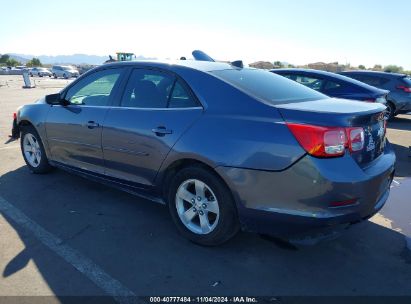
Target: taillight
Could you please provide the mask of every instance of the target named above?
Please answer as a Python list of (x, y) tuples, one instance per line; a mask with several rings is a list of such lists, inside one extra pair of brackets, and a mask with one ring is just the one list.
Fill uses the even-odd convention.
[(318, 157), (329, 157), (340, 156), (344, 154), (346, 143), (346, 137), (344, 128), (336, 128), (308, 125), (289, 123), (287, 125), (302, 147), (311, 155)]
[(397, 86), (397, 90), (398, 89), (402, 90), (407, 93), (411, 93), (411, 87), (403, 86), (399, 85), (401, 86)]
[(334, 157), (343, 155), (345, 152), (345, 148), (347, 148), (352, 152), (356, 152), (362, 150), (364, 146), (364, 130), (360, 127), (351, 128), (331, 127), (327, 127), (301, 124), (291, 123), (287, 123), (287, 125), (299, 143), (308, 154), (318, 157)]
[(355, 205), (359, 202), (358, 201), (357, 199), (350, 199), (348, 200), (342, 201), (338, 201), (332, 202), (328, 205), (332, 208), (345, 207)]
[(16, 120), (17, 118), (17, 114), (15, 111), (13, 114), (13, 120)]
[(347, 137), (349, 138), (348, 142), (349, 144), (349, 148), (351, 152), (354, 152), (362, 150), (364, 146), (364, 132), (363, 128), (348, 128), (346, 129), (347, 133)]
[(366, 102), (376, 102), (376, 99), (370, 98), (368, 99), (363, 100)]

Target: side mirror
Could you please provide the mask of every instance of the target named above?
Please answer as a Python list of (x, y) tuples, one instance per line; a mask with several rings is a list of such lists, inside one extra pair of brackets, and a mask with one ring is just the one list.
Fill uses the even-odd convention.
[(54, 105), (61, 105), (66, 106), (70, 103), (66, 100), (61, 98), (60, 94), (58, 93), (56, 94), (54, 94), (46, 95), (45, 100), (47, 104)]

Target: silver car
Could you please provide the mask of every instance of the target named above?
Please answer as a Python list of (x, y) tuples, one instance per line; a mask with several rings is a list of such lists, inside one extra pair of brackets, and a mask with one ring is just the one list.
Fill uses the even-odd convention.
[(77, 69), (71, 66), (68, 66), (56, 65), (52, 67), (52, 74), (54, 78), (64, 78), (66, 79), (79, 76), (79, 73)]
[(41, 67), (35, 67), (31, 69), (30, 68), (29, 74), (31, 77), (36, 76), (42, 77), (45, 76), (51, 77), (52, 75), (52, 74), (48, 69)]

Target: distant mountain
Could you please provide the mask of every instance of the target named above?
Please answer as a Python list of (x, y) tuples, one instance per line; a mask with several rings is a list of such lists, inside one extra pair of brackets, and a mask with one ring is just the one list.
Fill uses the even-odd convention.
[(15, 59), (17, 61), (23, 63), (21, 64), (25, 64), (32, 58), (28, 59), (24, 57), (22, 57), (16, 54), (7, 54), (9, 55), (11, 59)]
[[(110, 57), (106, 56), (102, 56), (82, 54), (65, 55), (49, 56), (43, 55), (39, 56), (22, 54), (18, 54), (10, 53), (10, 57), (20, 62), (25, 63), (30, 60), (34, 57), (39, 59), (44, 64), (73, 64), (78, 65), (82, 64), (95, 65), (103, 64)], [(135, 58), (140, 60), (153, 59), (157, 58), (151, 58), (145, 57), (140, 55)]]

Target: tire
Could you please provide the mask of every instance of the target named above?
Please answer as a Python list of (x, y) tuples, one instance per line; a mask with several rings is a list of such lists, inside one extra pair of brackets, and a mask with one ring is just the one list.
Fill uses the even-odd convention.
[[(30, 171), (37, 174), (41, 174), (49, 172), (52, 168), (49, 163), (45, 152), (43, 144), (40, 137), (37, 132), (33, 126), (25, 126), (21, 128), (21, 137), (20, 144), (23, 157)], [(35, 147), (32, 151), (36, 152), (29, 152), (28, 146), (25, 146), (29, 143), (32, 148)], [(32, 158), (30, 156), (34, 154), (37, 155)]]
[(64, 79), (68, 79), (68, 76), (65, 74), (63, 74)]
[(34, 74), (30, 73), (30, 77), (33, 77), (33, 75)]
[(395, 105), (391, 102), (387, 102), (386, 107), (387, 107), (386, 114), (386, 118), (387, 120), (391, 120), (395, 115)]
[[(207, 168), (200, 166), (191, 166), (181, 169), (172, 179), (169, 185), (168, 200), (168, 205), (171, 216), (180, 233), (186, 238), (197, 244), (205, 246), (216, 246), (225, 243), (236, 235), (240, 228), (236, 208), (231, 192), (219, 176)], [(207, 189), (203, 192), (202, 201), (198, 200), (198, 191), (194, 189), (198, 186), (203, 189)], [(178, 192), (183, 188), (189, 196), (185, 196), (188, 200), (182, 199)], [(192, 215), (190, 220), (183, 222), (183, 214), (188, 214)], [(207, 229), (203, 229), (201, 223), (208, 223)]]
[(57, 79), (57, 75), (54, 73), (53, 72), (53, 76), (56, 80)]
[(39, 77), (43, 77), (43, 75), (39, 73), (38, 74)]

